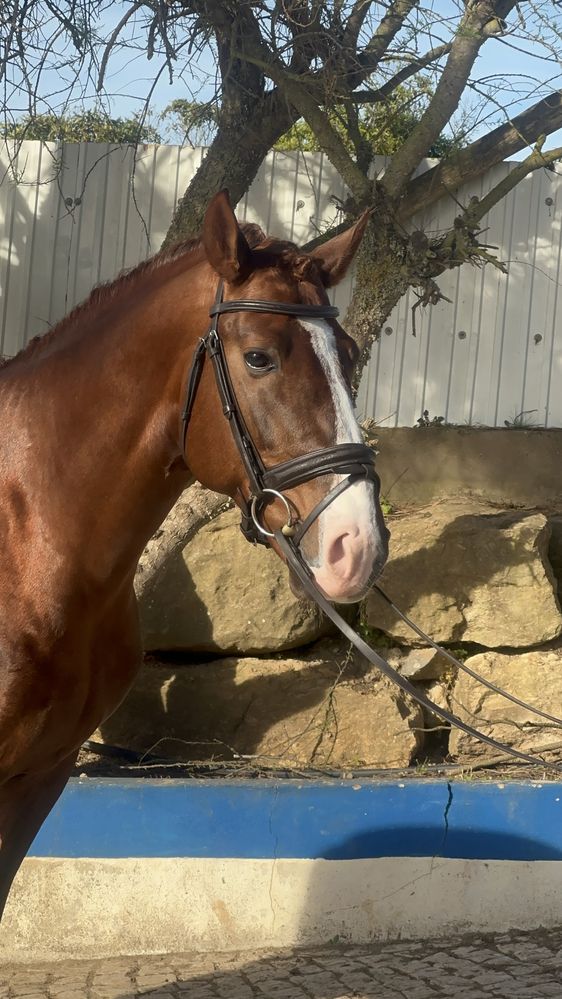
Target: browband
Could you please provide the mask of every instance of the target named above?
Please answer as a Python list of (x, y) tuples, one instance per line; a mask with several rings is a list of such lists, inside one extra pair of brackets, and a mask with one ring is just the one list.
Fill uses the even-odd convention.
[(209, 311), (210, 316), (242, 311), (265, 313), (269, 313), (298, 316), (304, 318), (336, 318), (339, 314), (339, 308), (329, 305), (317, 305), (295, 304), (271, 301), (249, 300), (234, 300), (228, 301), (215, 302)]

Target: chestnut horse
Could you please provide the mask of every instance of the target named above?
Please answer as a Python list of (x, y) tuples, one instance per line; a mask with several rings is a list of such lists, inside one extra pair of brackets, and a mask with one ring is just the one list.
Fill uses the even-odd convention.
[[(342, 279), (359, 244), (367, 218), (307, 255), (290, 243), (267, 239), (257, 226), (239, 227), (224, 191), (208, 205), (201, 239), (177, 246), (98, 289), (45, 337), (37, 339), (0, 370), (0, 525), (0, 911), (25, 853), (72, 771), (80, 745), (123, 699), (139, 667), (141, 652), (133, 579), (142, 550), (185, 487), (195, 479), (243, 504), (248, 492), (247, 476), (224, 417), (210, 365), (203, 370), (184, 447), (180, 413), (193, 352), (209, 325), (209, 311), (220, 279), (224, 282), (224, 299), (256, 299), (315, 306), (328, 304), (325, 289)], [(239, 312), (221, 317), (221, 333), (232, 383), (246, 424), (266, 467), (335, 444), (361, 441), (348, 386), (357, 348), (336, 321), (287, 315)], [(328, 505), (302, 547), (323, 594), (339, 602), (359, 600), (387, 558), (387, 536), (376, 492), (370, 483), (357, 482)], [(334, 484), (334, 475), (325, 475), (287, 491), (292, 507), (304, 518)], [(282, 504), (273, 503), (265, 510), (265, 524), (277, 529), (283, 521)]]

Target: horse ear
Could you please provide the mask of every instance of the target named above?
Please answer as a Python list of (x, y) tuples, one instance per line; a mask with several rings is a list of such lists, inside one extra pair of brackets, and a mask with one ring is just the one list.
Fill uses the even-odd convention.
[(325, 287), (329, 288), (339, 283), (347, 271), (354, 257), (362, 238), (371, 213), (370, 209), (362, 214), (354, 225), (311, 251), (310, 254), (320, 266), (322, 280)]
[(230, 283), (242, 282), (248, 275), (251, 268), (251, 253), (250, 248), (239, 226), (230, 203), (228, 191), (223, 189), (216, 194), (208, 205), (203, 223), (202, 240), (208, 260), (219, 276)]

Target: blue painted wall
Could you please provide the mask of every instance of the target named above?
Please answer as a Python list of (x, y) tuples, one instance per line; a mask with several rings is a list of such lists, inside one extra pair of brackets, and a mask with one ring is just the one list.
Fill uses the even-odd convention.
[(387, 782), (263, 780), (246, 781), (148, 780), (71, 781), (32, 845), (29, 855), (47, 857), (200, 857), (357, 859), (361, 858), (435, 856), (467, 859), (562, 860), (562, 784), (508, 783), (504, 785), (434, 781)]

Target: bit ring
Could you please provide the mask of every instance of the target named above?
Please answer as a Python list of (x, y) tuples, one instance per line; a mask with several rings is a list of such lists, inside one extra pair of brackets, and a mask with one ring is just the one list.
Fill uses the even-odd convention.
[(285, 536), (291, 537), (294, 532), (291, 509), (288, 501), (284, 495), (275, 489), (268, 488), (264, 488), (259, 497), (255, 496), (251, 498), (250, 513), (254, 524), (260, 533), (268, 537), (275, 537), (275, 531), (270, 531), (261, 525), (257, 518), (256, 505), (267, 494), (274, 496), (281, 501), (285, 506), (287, 514), (287, 523), (280, 529)]

